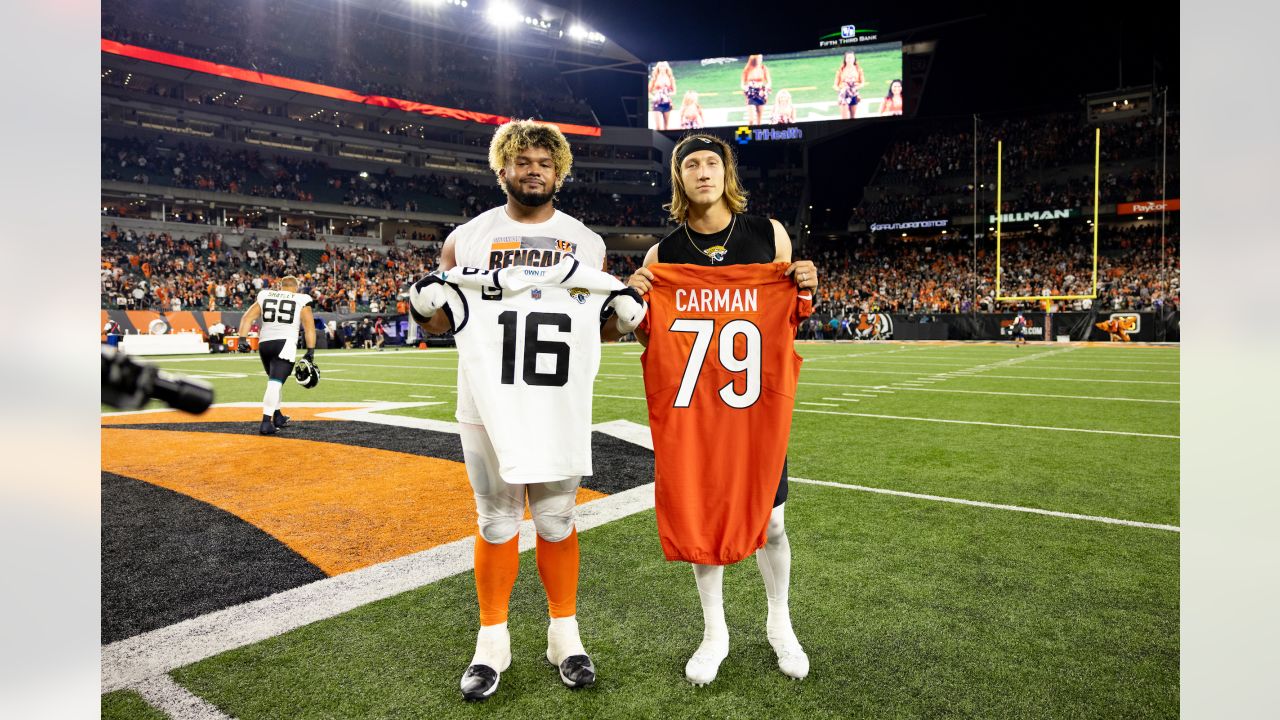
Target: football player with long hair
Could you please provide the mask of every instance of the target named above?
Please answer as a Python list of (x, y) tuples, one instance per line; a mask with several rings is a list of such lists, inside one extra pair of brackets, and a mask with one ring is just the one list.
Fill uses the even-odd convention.
[[(671, 162), (672, 198), (667, 208), (679, 226), (648, 251), (642, 266), (629, 277), (628, 284), (642, 294), (652, 291), (655, 275), (649, 268), (659, 263), (692, 264), (715, 267), (745, 264), (787, 263), (786, 274), (792, 278), (800, 293), (811, 294), (819, 280), (812, 260), (793, 260), (791, 240), (783, 225), (775, 219), (747, 214), (747, 196), (742, 187), (733, 150), (727, 142), (713, 135), (695, 134), (683, 138), (674, 149)], [(763, 546), (754, 552), (768, 598), (767, 637), (776, 654), (779, 668), (787, 676), (798, 679), (807, 676), (810, 662), (793, 630), (788, 603), (791, 558), (790, 543), (785, 529), (784, 512), (788, 488), (785, 463), (777, 480)], [(686, 680), (701, 686), (714, 680), (729, 649), (729, 634), (723, 607), (723, 564), (691, 564), (702, 607), (704, 627), (703, 640), (685, 665)], [(644, 328), (637, 328), (636, 336), (647, 348), (650, 337)]]

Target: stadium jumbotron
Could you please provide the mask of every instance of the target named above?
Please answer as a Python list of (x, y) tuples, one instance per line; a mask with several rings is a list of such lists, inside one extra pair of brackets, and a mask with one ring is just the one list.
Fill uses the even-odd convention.
[(1179, 711), (1180, 94), (1176, 19), (1116, 6), (1086, 53), (1073, 33), (1026, 29), (1013, 14), (963, 6), (801, 9), (783, 16), (775, 4), (577, 3), (570, 7), (518, 0), (231, 0), (219, 3), (103, 0), (101, 31), (100, 337), (103, 348), (101, 637), (103, 718), (465, 717), (480, 712), (523, 717), (1170, 717)]

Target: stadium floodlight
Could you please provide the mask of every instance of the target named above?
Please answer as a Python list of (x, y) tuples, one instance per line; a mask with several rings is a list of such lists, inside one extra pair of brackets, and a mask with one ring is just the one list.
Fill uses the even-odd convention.
[(485, 12), (486, 19), (492, 24), (498, 27), (503, 28), (511, 27), (523, 20), (524, 16), (519, 10), (509, 3), (498, 0), (490, 3)]

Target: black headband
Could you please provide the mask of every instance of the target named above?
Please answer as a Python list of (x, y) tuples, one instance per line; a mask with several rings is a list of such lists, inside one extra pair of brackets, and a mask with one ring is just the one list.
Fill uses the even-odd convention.
[(681, 167), (684, 161), (690, 154), (700, 151), (710, 151), (718, 155), (722, 161), (726, 161), (724, 150), (720, 144), (706, 138), (694, 136), (683, 141), (676, 147), (676, 164), (677, 168)]

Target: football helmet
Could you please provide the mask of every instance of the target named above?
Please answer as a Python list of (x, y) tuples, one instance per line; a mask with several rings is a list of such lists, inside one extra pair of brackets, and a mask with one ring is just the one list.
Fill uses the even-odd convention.
[(317, 385), (320, 379), (320, 375), (318, 367), (310, 359), (304, 358), (295, 365), (294, 372), (294, 377), (301, 386), (308, 389), (313, 388)]

